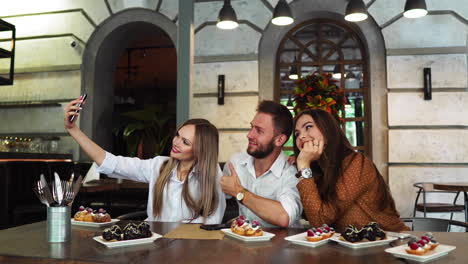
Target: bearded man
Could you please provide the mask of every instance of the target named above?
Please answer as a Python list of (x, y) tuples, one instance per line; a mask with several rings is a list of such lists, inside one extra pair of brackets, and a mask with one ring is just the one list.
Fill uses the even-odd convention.
[(294, 165), (288, 163), (287, 156), (283, 153), (282, 148), (292, 134), (293, 124), (292, 115), (284, 105), (271, 101), (261, 101), (258, 106), (256, 115), (251, 122), (251, 129), (247, 135), (248, 141), (247, 151), (234, 155), (224, 167), (224, 175), (220, 182), (222, 189), (226, 194), (236, 197), (239, 205), (239, 213), (252, 220), (258, 220), (264, 227), (300, 227), (299, 221), (302, 211), (299, 193), (296, 187), (298, 180), (295, 176), (297, 171)]

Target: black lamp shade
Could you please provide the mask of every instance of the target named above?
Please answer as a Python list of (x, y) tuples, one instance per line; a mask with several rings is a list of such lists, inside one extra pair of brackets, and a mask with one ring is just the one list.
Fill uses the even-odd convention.
[(286, 0), (279, 0), (274, 10), (273, 15), (272, 22), (273, 24), (282, 26), (283, 25), (288, 25), (294, 22), (290, 8)]
[(299, 78), (298, 71), (298, 69), (296, 65), (292, 65), (294, 66), (291, 66), (288, 78), (291, 79), (295, 80)]
[(425, 16), (427, 13), (427, 7), (425, 1), (426, 0), (407, 0), (405, 4), (404, 15), (406, 17), (411, 18), (415, 18)]
[(364, 0), (350, 0), (346, 8), (345, 16), (345, 20), (349, 21), (356, 22), (364, 20), (368, 18), (366, 7), (363, 1)]
[(219, 13), (217, 26), (220, 28), (225, 29), (232, 29), (237, 27), (238, 25), (237, 17), (235, 12), (230, 3), (230, 0), (225, 0), (224, 4), (222, 8)]

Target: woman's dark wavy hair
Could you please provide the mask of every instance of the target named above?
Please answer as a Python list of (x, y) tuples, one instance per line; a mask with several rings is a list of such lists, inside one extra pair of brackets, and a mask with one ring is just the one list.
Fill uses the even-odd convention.
[[(337, 197), (336, 190), (336, 184), (339, 179), (346, 168), (351, 162), (347, 164), (343, 164), (343, 160), (349, 155), (356, 154), (336, 119), (329, 113), (320, 109), (309, 109), (303, 111), (295, 117), (294, 124), (295, 129), (297, 121), (302, 115), (308, 115), (312, 117), (315, 124), (322, 134), (324, 138), (325, 144), (324, 150), (321, 156), (317, 161), (313, 161), (310, 165), (315, 177), (320, 197), (325, 203), (329, 203), (335, 201)], [(379, 193), (378, 205), (379, 209), (383, 209), (389, 206), (395, 208), (394, 202), (390, 194), (388, 187), (374, 164), (377, 174)], [(294, 132), (294, 151), (296, 158), (300, 152), (295, 143), (297, 139)]]

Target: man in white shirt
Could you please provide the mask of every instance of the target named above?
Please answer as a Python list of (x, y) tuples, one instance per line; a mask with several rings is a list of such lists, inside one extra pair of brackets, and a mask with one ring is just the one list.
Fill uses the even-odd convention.
[(236, 197), (239, 205), (239, 213), (252, 220), (259, 220), (262, 225), (268, 227), (278, 226), (283, 227), (295, 227), (300, 226), (299, 222), (302, 211), (299, 193), (296, 187), (298, 180), (295, 176), (297, 171), (294, 165), (288, 163), (286, 155), (282, 152), (282, 147), (287, 141), (292, 132), (293, 126), (292, 115), (286, 107), (273, 101), (263, 101), (258, 104), (257, 112), (251, 123), (251, 129), (247, 135), (248, 141), (247, 153), (239, 153), (233, 156), (224, 168), (224, 175), (220, 182), (222, 189), (226, 194)]

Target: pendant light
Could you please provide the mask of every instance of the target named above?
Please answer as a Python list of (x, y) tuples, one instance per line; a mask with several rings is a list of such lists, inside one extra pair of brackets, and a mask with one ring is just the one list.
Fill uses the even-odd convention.
[(294, 59), (293, 64), (290, 69), (288, 78), (292, 80), (297, 80), (299, 77), (298, 73), (297, 60), (296, 54), (294, 54)]
[(217, 27), (221, 29), (233, 29), (238, 27), (238, 23), (236, 14), (234, 10), (231, 5), (230, 0), (224, 0), (224, 4), (222, 8), (219, 13), (218, 18)]
[(406, 0), (405, 8), (404, 11), (403, 15), (408, 18), (417, 18), (425, 16), (428, 13), (427, 8), (425, 1), (426, 0)]
[(279, 26), (283, 26), (292, 24), (294, 21), (290, 8), (286, 0), (279, 0), (274, 10), (273, 14), (272, 23)]
[(334, 70), (332, 76), (333, 78), (337, 79), (341, 79), (341, 72), (340, 65), (335, 65)]
[(292, 65), (290, 69), (289, 75), (289, 79), (293, 80), (297, 80), (299, 77), (298, 73), (298, 69), (296, 65)]
[(345, 20), (352, 22), (357, 22), (365, 20), (368, 16), (365, 4), (364, 4), (363, 0), (350, 0), (346, 8), (345, 16)]

